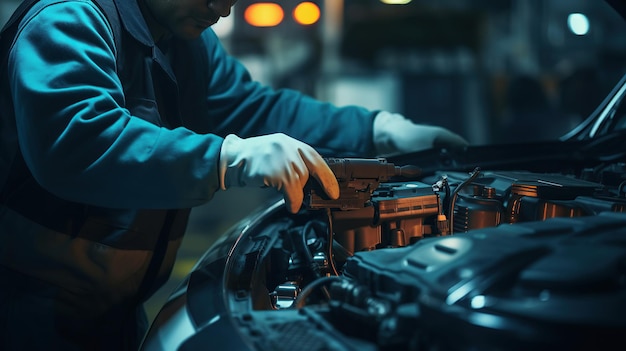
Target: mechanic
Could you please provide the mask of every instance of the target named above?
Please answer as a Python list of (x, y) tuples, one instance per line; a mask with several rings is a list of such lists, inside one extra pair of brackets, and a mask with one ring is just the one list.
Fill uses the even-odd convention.
[(235, 0), (28, 0), (20, 6), (2, 32), (0, 107), (0, 276), (0, 349), (137, 350), (148, 324), (141, 304), (168, 279), (191, 209), (210, 200), (215, 192), (233, 187), (273, 187), (283, 194), (287, 210), (295, 214), (301, 207), (304, 185), (311, 176), (319, 182), (330, 197), (338, 197), (337, 182), (321, 155), (364, 157), (416, 151), (434, 146), (463, 147), (467, 141), (443, 127), (416, 124), (398, 114), (352, 106), (340, 108), (291, 90), (274, 90), (253, 81), (244, 67), (224, 50), (210, 26), (229, 14)]

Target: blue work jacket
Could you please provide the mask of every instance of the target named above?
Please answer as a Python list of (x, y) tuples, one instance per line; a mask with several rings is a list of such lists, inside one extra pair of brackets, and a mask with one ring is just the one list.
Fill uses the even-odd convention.
[(168, 278), (184, 231), (190, 208), (206, 203), (218, 189), (218, 159), (223, 137), (232, 133), (244, 137), (281, 132), (308, 143), (325, 156), (373, 156), (372, 121), (375, 113), (356, 106), (339, 108), (291, 90), (275, 90), (253, 81), (244, 67), (226, 52), (210, 28), (197, 39), (189, 41), (170, 39), (156, 46), (135, 0), (112, 0), (118, 11), (122, 37), (114, 37), (114, 28), (100, 7), (89, 0), (40, 0), (17, 24), (15, 37), (9, 38), (8, 59), (0, 74), (0, 184), (14, 184), (3, 196), (3, 204), (0, 208), (0, 265), (62, 287), (70, 295), (82, 295), (86, 302), (81, 313), (102, 314), (121, 302), (134, 298), (149, 265), (158, 237), (167, 223), (167, 248), (158, 265), (158, 273), (144, 299)]

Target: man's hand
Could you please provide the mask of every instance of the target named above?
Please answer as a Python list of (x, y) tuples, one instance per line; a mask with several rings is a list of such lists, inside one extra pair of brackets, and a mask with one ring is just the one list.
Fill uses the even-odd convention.
[(462, 137), (442, 127), (416, 124), (401, 115), (382, 111), (374, 118), (373, 138), (378, 156), (388, 156), (418, 151), (434, 147), (459, 148), (467, 146), (468, 142)]
[(224, 190), (231, 186), (243, 187), (248, 186), (260, 187), (265, 186), (272, 187), (283, 193), (287, 209), (295, 214), (301, 207), (304, 195), (303, 189), (310, 175), (316, 179), (330, 198), (335, 199), (339, 198), (339, 187), (335, 176), (321, 156), (310, 146), (306, 144), (281, 133), (243, 139), (231, 134), (225, 138), (221, 149), (219, 168), (220, 186)]

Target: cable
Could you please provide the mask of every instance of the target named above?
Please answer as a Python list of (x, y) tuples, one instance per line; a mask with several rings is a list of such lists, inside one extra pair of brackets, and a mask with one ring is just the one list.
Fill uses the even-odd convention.
[(334, 237), (332, 221), (332, 217), (330, 208), (326, 208), (326, 212), (328, 223), (328, 246), (327, 251), (329, 266), (332, 272), (335, 276), (339, 275), (338, 271), (335, 265), (335, 261), (333, 255), (333, 247)]
[(436, 225), (440, 235), (444, 236), (450, 234), (449, 231), (450, 224), (445, 213), (444, 208), (447, 208), (447, 205), (450, 199), (450, 187), (447, 180), (447, 175), (443, 175), (439, 181), (432, 185), (433, 190), (438, 193), (444, 190), (445, 192), (445, 197), (439, 196), (438, 207), (438, 212), (436, 221)]
[(450, 234), (454, 234), (454, 208), (457, 197), (460, 190), (475, 179), (479, 175), (481, 171), (480, 167), (476, 167), (470, 175), (470, 177), (458, 185), (454, 191), (451, 197), (449, 207), (449, 228)]
[(626, 197), (626, 181), (624, 181), (620, 183), (618, 187), (618, 197)]
[[(314, 231), (316, 236), (322, 231), (322, 223), (314, 220), (309, 220), (303, 227), (299, 234), (300, 236), (300, 240), (295, 240), (294, 244), (296, 251), (298, 255), (303, 261), (305, 268), (309, 270), (312, 274), (314, 278), (312, 279), (318, 279), (323, 276), (320, 271), (320, 267), (318, 263), (314, 261), (313, 255), (308, 247), (307, 240), (307, 235), (311, 229)], [(322, 291), (326, 298), (330, 300), (330, 294), (326, 288), (322, 288)]]
[(294, 302), (293, 306), (298, 309), (304, 307), (307, 299), (316, 289), (324, 287), (328, 284), (334, 282), (338, 282), (346, 280), (348, 278), (337, 276), (330, 276), (324, 277), (318, 279), (314, 281), (302, 290)]
[(297, 250), (300, 256), (305, 260), (306, 266), (312, 269), (316, 277), (320, 277), (319, 267), (317, 263), (314, 261), (313, 256), (308, 247), (307, 240), (307, 235), (312, 229), (318, 237), (323, 231), (328, 235), (328, 243), (326, 249), (327, 258), (332, 275), (339, 275), (337, 268), (333, 259), (333, 238), (332, 219), (329, 208), (326, 212), (328, 226), (328, 230), (325, 232), (321, 222), (313, 220), (310, 221), (305, 224), (300, 234), (301, 239), (297, 243)]
[(296, 247), (296, 251), (304, 262), (306, 267), (310, 268), (316, 276), (319, 276), (319, 268), (315, 263), (312, 256), (307, 244), (307, 234), (315, 222), (311, 221), (307, 222), (299, 233), (300, 239), (295, 241), (294, 244)]

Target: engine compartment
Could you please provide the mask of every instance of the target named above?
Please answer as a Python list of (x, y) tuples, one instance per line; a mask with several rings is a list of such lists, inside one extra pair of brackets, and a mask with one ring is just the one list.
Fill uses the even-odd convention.
[[(626, 345), (626, 229), (624, 164), (613, 164), (581, 171), (578, 175), (521, 171), (438, 171), (424, 176), (416, 167), (398, 167), (384, 159), (328, 159), (341, 187), (339, 200), (328, 199), (312, 184), (306, 189), (305, 208), (296, 214), (288, 214), (278, 203), (251, 225), (245, 227), (225, 262), (224, 295), (231, 319), (251, 350), (459, 350), (596, 349), (623, 349)], [(197, 325), (209, 324), (205, 293), (188, 295)], [(207, 267), (192, 273), (188, 287), (205, 286), (213, 273)], [(207, 328), (188, 342), (217, 338), (217, 328)]]
[(442, 236), (506, 224), (545, 220), (550, 218), (591, 216), (604, 211), (625, 212), (626, 202), (621, 183), (615, 185), (616, 192), (603, 184), (560, 174), (543, 174), (515, 171), (494, 171), (480, 172), (476, 169), (472, 175), (455, 172), (442, 173), (417, 181), (383, 183), (372, 193), (370, 204), (358, 210), (333, 212), (333, 223), (335, 230), (335, 239), (352, 252), (373, 250), (377, 248), (404, 246), (426, 237)]

